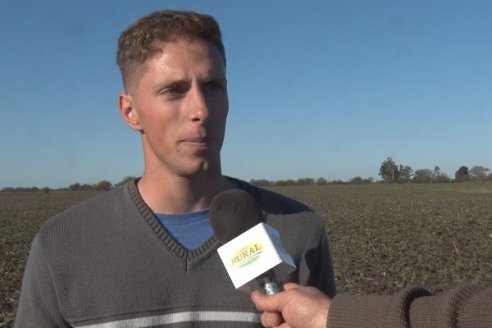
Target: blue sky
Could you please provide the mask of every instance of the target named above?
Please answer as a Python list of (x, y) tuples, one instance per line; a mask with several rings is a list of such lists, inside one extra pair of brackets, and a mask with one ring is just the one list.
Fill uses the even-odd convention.
[(63, 0), (45, 1), (1, 0), (0, 5), (0, 112), (0, 187), (11, 186), (63, 187), (76, 182), (95, 183), (105, 179), (115, 183), (129, 175), (139, 176), (143, 170), (143, 159), (139, 136), (124, 125), (117, 111), (117, 98), (122, 86), (115, 61), (116, 43), (120, 32), (134, 20), (158, 8), (189, 9), (213, 15), (221, 25), (228, 58), (228, 80), (230, 104), (226, 141), (222, 153), (224, 174), (244, 179), (295, 179), (305, 177), (347, 180), (356, 176), (378, 178), (379, 164), (388, 157), (415, 169), (439, 167), (452, 178), (460, 165), (492, 167), (492, 1), (404, 1), (398, 0), (278, 1), (137, 1)]

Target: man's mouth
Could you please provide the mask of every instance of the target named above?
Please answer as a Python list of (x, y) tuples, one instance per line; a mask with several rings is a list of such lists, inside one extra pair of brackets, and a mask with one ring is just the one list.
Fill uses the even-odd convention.
[(189, 146), (199, 148), (208, 148), (215, 143), (215, 139), (207, 136), (208, 137), (198, 137), (188, 138), (183, 140), (183, 143)]

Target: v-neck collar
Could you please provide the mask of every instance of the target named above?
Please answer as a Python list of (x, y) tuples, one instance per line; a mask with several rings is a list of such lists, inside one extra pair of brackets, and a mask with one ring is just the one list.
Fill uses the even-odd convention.
[(127, 189), (131, 198), (142, 217), (156, 235), (163, 243), (169, 251), (173, 253), (180, 258), (186, 263), (186, 269), (190, 268), (199, 263), (200, 263), (214, 253), (220, 245), (220, 242), (213, 235), (202, 243), (199, 247), (189, 250), (185, 248), (175, 240), (173, 236), (160, 224), (153, 211), (150, 209), (141, 196), (138, 190), (137, 185), (138, 180), (133, 180), (127, 184)]

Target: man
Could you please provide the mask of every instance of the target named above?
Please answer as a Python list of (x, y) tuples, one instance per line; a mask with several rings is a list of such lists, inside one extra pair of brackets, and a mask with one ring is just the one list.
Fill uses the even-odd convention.
[(492, 327), (492, 288), (484, 289), (468, 285), (463, 285), (440, 295), (431, 296), (429, 291), (422, 288), (410, 288), (392, 296), (380, 296), (376, 295), (358, 296), (338, 295), (332, 300), (314, 287), (307, 287), (292, 283), (286, 283), (284, 287), (284, 292), (271, 296), (266, 296), (257, 291), (253, 292), (252, 299), (259, 311), (265, 311), (262, 315), (262, 322), (265, 327), (318, 328), (348, 328), (352, 327), (383, 328), (414, 327), (421, 328), (448, 327), (471, 328)]
[(314, 285), (330, 296), (335, 296), (335, 286), (327, 239), (320, 217), (298, 202), (222, 175), (220, 153), (224, 138), (228, 104), (225, 52), (218, 25), (212, 17), (190, 12), (160, 11), (141, 18), (120, 35), (117, 58), (126, 91), (119, 96), (120, 114), (128, 126), (139, 133), (143, 146), (145, 169), (141, 178), (82, 203), (51, 218), (42, 228), (33, 241), (23, 281), (19, 306), (15, 323), (16, 327), (132, 327), (198, 326), (203, 327), (248, 327), (260, 325), (260, 318), (248, 294), (235, 290), (217, 254), (220, 244), (212, 234), (208, 218), (208, 207), (214, 195), (232, 188), (242, 188), (255, 198), (266, 215), (266, 222), (280, 231), (284, 245), (298, 267), (287, 279), (305, 285)]

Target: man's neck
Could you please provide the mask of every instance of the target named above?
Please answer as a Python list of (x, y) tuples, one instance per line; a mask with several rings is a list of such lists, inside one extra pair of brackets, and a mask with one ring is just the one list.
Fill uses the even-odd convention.
[(214, 196), (222, 191), (232, 188), (232, 182), (221, 175), (211, 176), (201, 175), (193, 178), (172, 176), (162, 177), (151, 176), (145, 173), (138, 183), (138, 189), (144, 200), (154, 213), (159, 213), (172, 214), (187, 213), (202, 210), (208, 208), (211, 201)]

